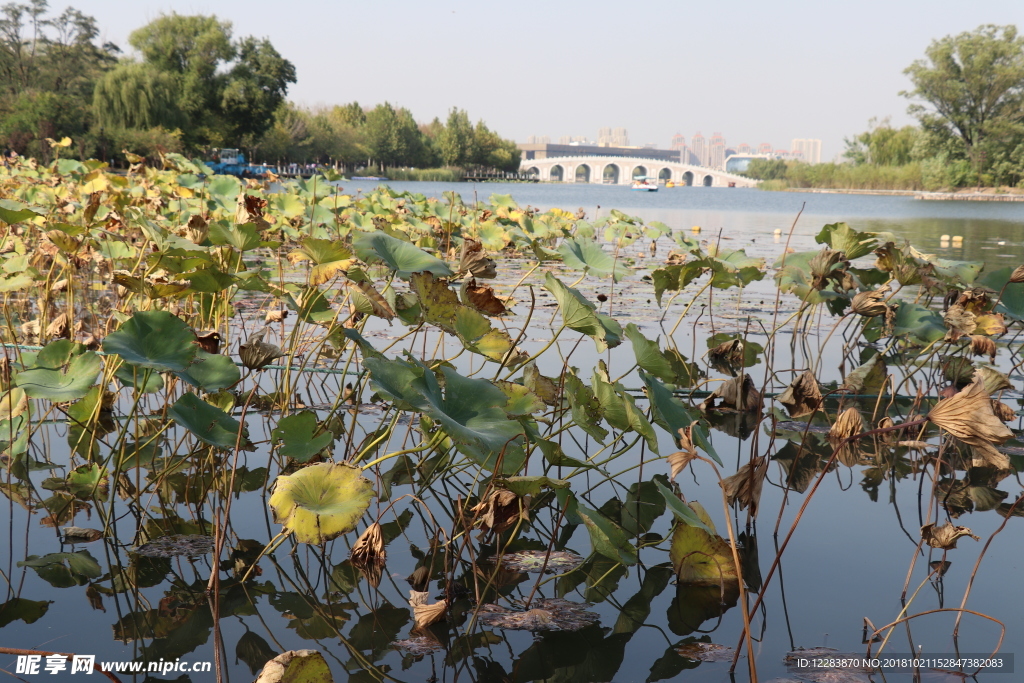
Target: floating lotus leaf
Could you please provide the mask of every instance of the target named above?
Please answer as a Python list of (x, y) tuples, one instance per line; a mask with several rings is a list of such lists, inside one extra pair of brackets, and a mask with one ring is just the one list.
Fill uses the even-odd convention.
[(214, 545), (214, 540), (211, 536), (178, 534), (161, 537), (136, 548), (134, 552), (140, 555), (151, 557), (167, 558), (181, 556), (187, 556), (191, 557), (204, 555), (212, 552)]
[(106, 337), (103, 342), (103, 352), (120, 355), (127, 363), (142, 368), (148, 368), (161, 372), (182, 372), (194, 361), (198, 348), (195, 334), (184, 321), (165, 311), (144, 311), (136, 313), (117, 330)]
[(510, 630), (547, 631), (577, 631), (598, 622), (599, 615), (585, 609), (588, 605), (573, 602), (558, 598), (533, 600), (529, 610), (507, 610), (494, 605), (485, 606), (488, 611), (481, 611), (479, 618), (481, 622), (497, 628)]
[(293, 474), (279, 476), (274, 485), (274, 491), (269, 503), (276, 522), (282, 524), (285, 530), (291, 531), (300, 543), (320, 544), (353, 530), (368, 507), (374, 495), (371, 482), (363, 476), (359, 468), (337, 463), (322, 463), (304, 468)]
[(529, 572), (538, 573), (542, 571), (546, 573), (566, 573), (581, 565), (585, 561), (583, 557), (571, 551), (559, 551), (553, 550), (549, 553), (543, 550), (535, 551), (521, 551), (502, 555), (495, 559), (506, 569), (518, 572)]
[(254, 683), (334, 683), (330, 669), (322, 654), (316, 650), (291, 650), (279, 655), (265, 664), (261, 673)]
[(90, 580), (99, 578), (102, 573), (102, 569), (94, 557), (86, 549), (72, 553), (53, 553), (42, 556), (29, 555), (24, 561), (17, 562), (18, 567), (30, 567), (43, 579), (55, 587), (63, 588), (87, 584)]
[(179, 378), (188, 384), (208, 392), (217, 392), (235, 385), (241, 378), (240, 370), (228, 356), (206, 352), (200, 349), (196, 353), (195, 359), (186, 370), (176, 373)]

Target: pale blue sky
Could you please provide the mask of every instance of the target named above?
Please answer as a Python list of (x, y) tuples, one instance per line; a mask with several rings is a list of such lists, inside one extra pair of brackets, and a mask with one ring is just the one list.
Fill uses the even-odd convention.
[(865, 129), (869, 118), (891, 116), (894, 123), (907, 123), (906, 100), (897, 94), (909, 85), (901, 71), (922, 54), (931, 39), (970, 30), (984, 23), (1024, 25), (1024, 3), (1020, 0), (864, 0), (856, 3), (815, 0), (668, 2), (521, 0), (515, 2), (374, 0), (359, 2), (312, 2), (305, 0), (187, 0), (79, 0), (70, 4), (98, 19), (104, 38), (127, 48), (128, 33), (165, 12), (213, 14), (233, 22), (235, 34), (267, 37), (297, 67), (298, 81), (288, 95), (299, 104), (334, 104), (356, 100), (367, 106), (386, 100), (409, 108), (420, 121), (445, 116), (451, 106), (461, 107), (505, 136), (523, 142), (528, 135), (585, 135), (595, 139), (600, 126), (627, 127), (632, 144), (654, 143), (666, 148), (672, 135), (723, 132), (729, 144), (766, 142), (787, 149), (793, 137), (822, 138), (825, 160), (841, 152), (843, 138)]

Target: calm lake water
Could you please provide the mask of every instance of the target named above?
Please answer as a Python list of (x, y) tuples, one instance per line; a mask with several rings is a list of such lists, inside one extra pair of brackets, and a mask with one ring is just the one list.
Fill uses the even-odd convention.
[[(391, 544), (385, 576), (377, 590), (339, 570), (349, 550), (343, 539), (332, 543), (323, 565), (308, 547), (289, 555), (287, 544), (262, 565), (260, 580), (275, 587), (251, 596), (256, 605), (224, 614), (221, 622), (228, 680), (240, 682), (254, 678), (245, 661), (261, 651), (251, 633), (273, 652), (309, 648), (325, 652), (336, 681), (638, 681), (671, 680), (722, 682), (748, 679), (743, 659), (733, 679), (724, 663), (685, 661), (674, 652), (680, 644), (706, 635), (711, 642), (734, 647), (743, 626), (738, 608), (719, 609), (719, 594), (673, 585), (666, 546), (641, 553), (641, 565), (619, 572), (608, 561), (591, 563), (586, 575), (545, 584), (540, 594), (593, 603), (601, 623), (575, 633), (501, 632), (442, 650), (417, 659), (390, 647), (392, 640), (410, 638), (407, 577), (430, 542), (414, 524)], [(991, 510), (958, 518), (983, 540), (962, 539), (957, 550), (918, 552), (919, 527), (937, 511), (926, 509), (930, 480), (857, 464), (839, 466), (826, 478), (783, 556), (782, 566), (754, 620), (754, 652), (761, 681), (867, 681), (865, 676), (835, 673), (824, 679), (788, 671), (782, 657), (795, 648), (831, 647), (843, 652), (862, 652), (865, 617), (878, 627), (900, 618), (909, 566), (918, 554), (907, 595), (920, 588), (910, 612), (957, 607), (983, 543), (1005, 519)], [(913, 198), (764, 192), (738, 189), (678, 188), (643, 194), (622, 187), (579, 185), (389, 183), (393, 188), (436, 196), (454, 190), (467, 201), (501, 193), (538, 208), (584, 209), (591, 219), (613, 208), (679, 229), (700, 225), (702, 239), (723, 239), (771, 262), (781, 253), (790, 227), (803, 206), (791, 245), (798, 250), (815, 248), (813, 239), (823, 224), (846, 220), (855, 229), (896, 233), (923, 250), (948, 259), (984, 261), (990, 268), (1024, 264), (1024, 204), (920, 201)], [(120, 562), (128, 563), (126, 548), (96, 543), (70, 548), (14, 505), (0, 505), (0, 525), (13, 531), (0, 548), (0, 567), (11, 580), (10, 595), (54, 603), (37, 619), (0, 620), (0, 646), (92, 653), (100, 660), (135, 659), (146, 645), (170, 659), (213, 661), (209, 620), (181, 623), (204, 609), (195, 592), (211, 573), (206, 558), (172, 560), (173, 573), (133, 595), (102, 593), (102, 612), (85, 586), (55, 589), (16, 563), (28, 555), (88, 549), (106, 571)], [(1017, 586), (1024, 554), (1024, 519), (1011, 519), (983, 560), (968, 608), (998, 618), (1007, 628), (1002, 652), (1024, 654), (1024, 615)], [(953, 613), (941, 613), (917, 619), (895, 633), (887, 651), (989, 653), (1001, 632), (991, 621), (966, 616), (957, 642), (952, 639)], [(772, 465), (765, 486), (753, 545), (763, 575), (804, 496), (797, 491), (785, 492), (785, 469)], [(751, 448), (770, 456), (785, 448), (785, 441), (727, 428), (711, 436), (729, 475), (746, 462)], [(621, 286), (628, 294), (615, 314), (624, 323), (635, 321), (649, 338), (666, 334), (647, 284), (634, 278)], [(232, 512), (232, 533), (264, 543), (278, 530), (268, 517), (265, 498), (254, 491), (237, 499)], [(724, 536), (725, 525), (718, 486), (707, 468), (677, 477), (688, 499), (701, 501)], [(614, 465), (623, 472), (615, 484), (623, 488), (669, 470), (640, 450)], [(600, 357), (585, 339), (571, 361), (587, 371), (601, 358), (613, 368), (629, 368), (634, 361), (628, 344)], [(695, 348), (694, 360), (707, 351), (704, 323), (681, 326), (676, 336), (680, 349)], [(150, 636), (122, 642), (131, 613), (147, 613), (160, 620)], [(551, 338), (547, 312), (535, 319), (523, 348), (536, 352)], [(318, 378), (308, 400), (332, 400), (343, 382)], [(213, 681), (213, 675), (121, 676), (122, 681)], [(334, 625), (307, 609), (305, 599), (342, 606)], [(399, 331), (380, 323), (366, 337), (380, 349)], [(586, 531), (578, 527), (565, 544), (585, 556), (591, 551)], [(945, 577), (926, 581), (929, 561), (950, 560)], [(591, 442), (563, 442), (568, 456), (586, 459)], [(53, 433), (40, 448), (65, 453), (64, 433)], [(1021, 484), (1012, 476), (999, 484), (1010, 502), (1019, 495)], [(250, 469), (267, 465), (265, 446), (244, 458)], [(1003, 683), (1024, 678), (1021, 674), (982, 674), (978, 680)], [(133, 537), (134, 519), (115, 521), (125, 544)], [(665, 514), (652, 526), (651, 533), (670, 534), (670, 515)], [(963, 246), (942, 248), (941, 234), (963, 235)], [(536, 578), (532, 575), (509, 593), (524, 598)], [(345, 192), (370, 191), (377, 183), (347, 182)], [(676, 449), (669, 438), (658, 430), (662, 456)], [(562, 372), (557, 358), (540, 366), (545, 375)], [(249, 424), (255, 442), (268, 437), (257, 420)], [(823, 367), (822, 380), (841, 379), (842, 371)], [(607, 488), (591, 494), (595, 508), (608, 499)], [(558, 344), (563, 353), (573, 352), (577, 334)], [(38, 675), (23, 680), (74, 680), (78, 677)], [(13, 657), (0, 655), (0, 668), (14, 670)], [(641, 385), (634, 373), (621, 380), (630, 389)], [(778, 368), (800, 367), (796, 352)], [(945, 683), (963, 679), (934, 675), (923, 680)], [(103, 526), (101, 521), (80, 517), (78, 526)], [(912, 681), (910, 674), (893, 674), (884, 681)], [(776, 537), (773, 526), (781, 509), (784, 518)], [(746, 512), (734, 519), (743, 530)], [(550, 514), (537, 522), (554, 526)]]

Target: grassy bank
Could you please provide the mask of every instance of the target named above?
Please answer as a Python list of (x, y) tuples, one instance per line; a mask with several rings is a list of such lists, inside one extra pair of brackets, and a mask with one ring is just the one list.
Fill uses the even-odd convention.
[(409, 169), (392, 168), (384, 170), (374, 166), (366, 168), (355, 174), (362, 176), (383, 176), (396, 181), (418, 181), (451, 182), (461, 181), (464, 175), (463, 169), (455, 168)]

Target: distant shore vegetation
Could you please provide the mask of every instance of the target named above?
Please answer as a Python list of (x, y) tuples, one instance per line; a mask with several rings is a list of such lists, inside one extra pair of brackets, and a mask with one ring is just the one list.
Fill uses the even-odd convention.
[(934, 40), (921, 58), (904, 70), (913, 87), (900, 93), (911, 101), (908, 111), (919, 121), (917, 125), (894, 128), (888, 119), (869, 121), (868, 130), (847, 140), (842, 162), (811, 165), (792, 161), (755, 159), (745, 174), (763, 181), (766, 189), (801, 188), (931, 190), (983, 187), (1024, 188), (1024, 40), (1013, 26), (982, 25), (973, 31)]
[[(296, 82), (296, 68), (266, 39), (233, 36), (231, 23), (212, 16), (163, 15), (131, 33), (128, 40), (137, 57), (126, 56), (118, 45), (98, 42), (101, 31), (95, 19), (71, 7), (55, 15), (44, 0), (32, 0), (25, 4), (9, 3), (0, 8), (0, 141), (5, 151), (48, 163), (57, 155), (124, 163), (123, 150), (155, 159), (172, 152), (201, 155), (222, 147), (242, 149), (250, 160), (275, 164), (322, 164), (346, 171), (369, 167), (384, 171), (399, 168), (412, 175), (436, 168), (435, 177), (456, 176), (469, 169), (518, 170), (519, 154), (516, 144), (489, 129), (483, 121), (472, 123), (467, 112), (453, 107), (445, 121), (417, 122), (410, 110), (387, 102), (366, 108), (355, 102), (336, 106), (309, 108), (287, 102), (288, 85)], [(66, 137), (74, 142), (70, 148), (57, 144)]]

